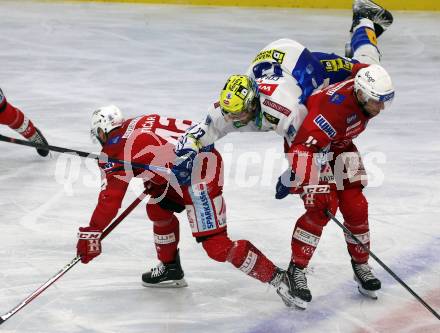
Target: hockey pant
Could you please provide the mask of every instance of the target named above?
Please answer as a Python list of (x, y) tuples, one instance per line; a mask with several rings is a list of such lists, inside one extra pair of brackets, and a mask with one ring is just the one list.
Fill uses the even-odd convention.
[[(298, 267), (302, 268), (307, 267), (319, 242), (324, 226), (328, 223), (329, 219), (324, 211), (319, 210), (307, 209), (304, 215), (299, 218), (297, 222), (293, 233), (291, 245), (292, 251), (292, 260)], [(368, 219), (368, 204), (360, 186), (353, 187), (337, 192), (339, 207), (344, 219), (344, 224), (363, 244), (368, 249), (370, 245)], [(369, 255), (358, 244), (347, 235), (345, 235), (348, 251), (353, 260), (357, 263), (367, 263)], [(337, 207), (327, 207), (334, 215)]]
[(205, 170), (206, 165), (206, 172), (202, 170), (201, 177), (192, 179), (192, 185), (187, 187), (183, 188), (184, 197), (188, 218), (193, 235), (202, 245), (209, 257), (216, 261), (223, 262), (227, 261), (246, 274), (263, 282), (270, 282), (275, 273), (277, 267), (251, 243), (246, 240), (233, 241), (227, 236), (226, 215), (226, 206), (225, 201), (222, 195), (223, 181), (223, 173), (221, 156), (215, 151), (212, 155), (205, 155), (213, 159), (211, 161), (203, 164)]
[(333, 173), (337, 188), (340, 191), (350, 188), (357, 187), (363, 188), (363, 187), (367, 186), (368, 178), (361, 156), (356, 147), (351, 140), (344, 142), (340, 142), (332, 144), (331, 149), (333, 153), (330, 163)]
[(28, 139), (35, 135), (36, 131), (35, 127), (31, 120), (24, 115), (22, 111), (8, 103), (4, 97), (2, 99), (2, 94), (0, 90), (0, 124), (6, 125), (17, 132), (25, 138)]

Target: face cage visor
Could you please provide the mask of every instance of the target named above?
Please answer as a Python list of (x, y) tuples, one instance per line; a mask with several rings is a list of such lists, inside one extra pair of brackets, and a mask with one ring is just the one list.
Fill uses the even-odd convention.
[(235, 112), (230, 112), (221, 107), (221, 113), (225, 116), (226, 120), (239, 121), (248, 118), (249, 114), (253, 114), (257, 108), (257, 105), (259, 97), (258, 87), (257, 83), (253, 80), (251, 80), (251, 87), (249, 92), (245, 98), (243, 102), (243, 106), (241, 111)]

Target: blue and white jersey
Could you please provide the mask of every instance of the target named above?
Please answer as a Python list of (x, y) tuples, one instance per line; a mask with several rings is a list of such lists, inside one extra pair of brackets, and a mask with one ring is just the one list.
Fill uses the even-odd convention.
[(302, 91), (293, 77), (289, 76), (279, 76), (271, 75), (256, 80), (258, 85), (260, 95), (259, 97), (261, 109), (253, 120), (246, 124), (239, 124), (226, 120), (222, 112), (219, 102), (213, 103), (209, 109), (207, 115), (201, 122), (187, 130), (186, 134), (180, 140), (177, 150), (190, 149), (198, 152), (203, 148), (211, 145), (229, 133), (234, 132), (262, 132), (273, 131), (285, 139), (288, 144), (292, 142), (299, 128), (307, 114), (307, 109), (300, 101)]
[(274, 75), (279, 76), (283, 76), (287, 73), (293, 77), (302, 91), (299, 102), (304, 103), (314, 90), (322, 87), (325, 77), (323, 67), (317, 58), (314, 57), (310, 51), (301, 44), (291, 39), (279, 39), (265, 46), (257, 55), (248, 69), (247, 75), (257, 78)]
[(281, 76), (288, 74), (292, 76), (297, 82), (302, 91), (300, 102), (303, 104), (315, 89), (321, 89), (331, 84), (345, 80), (351, 75), (351, 71), (353, 64), (359, 61), (339, 56), (333, 53), (315, 52), (311, 52), (301, 44), (291, 39), (279, 39), (265, 46), (257, 55), (248, 69), (247, 75), (257, 78), (274, 75)]
[(356, 60), (344, 57), (331, 53), (316, 52), (312, 52), (312, 55), (318, 60), (321, 65), (323, 69), (325, 79), (327, 79), (328, 84), (332, 84), (343, 81), (347, 79), (351, 76), (352, 72), (353, 65), (360, 62)]

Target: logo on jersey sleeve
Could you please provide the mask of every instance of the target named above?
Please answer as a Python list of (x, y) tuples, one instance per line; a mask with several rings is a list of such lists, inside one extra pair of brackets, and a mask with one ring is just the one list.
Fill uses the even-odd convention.
[(115, 136), (115, 137), (108, 140), (107, 144), (110, 145), (116, 144), (119, 143), (120, 139), (121, 141), (121, 136), (119, 135), (120, 136)]
[(334, 93), (330, 98), (330, 102), (333, 104), (340, 105), (344, 101), (346, 97), (343, 95), (336, 93)]
[(336, 131), (322, 114), (320, 114), (314, 119), (314, 123), (331, 139), (335, 137), (337, 133)]
[(347, 125), (350, 125), (354, 123), (358, 118), (357, 114), (355, 113), (351, 114), (351, 115), (347, 117), (346, 121)]
[(269, 50), (264, 50), (258, 53), (256, 57), (253, 61), (253, 63), (255, 63), (263, 61), (276, 61), (277, 63), (282, 64), (285, 56), (285, 53), (277, 50), (275, 49), (271, 49)]
[(278, 125), (278, 124), (280, 120), (279, 118), (273, 116), (266, 112), (263, 112), (264, 117), (268, 120), (267, 121), (271, 123), (271, 124)]
[(263, 83), (259, 83), (258, 86), (259, 89), (258, 89), (260, 93), (262, 93), (268, 96), (271, 96), (274, 92), (278, 86), (278, 84), (271, 84)]
[(341, 58), (336, 58), (338, 59), (321, 60), (319, 61), (323, 64), (325, 71), (330, 72), (337, 72), (342, 69), (342, 70), (351, 71), (353, 67), (353, 64), (349, 61), (345, 59)]
[(291, 114), (291, 110), (290, 110), (286, 107), (273, 101), (267, 99), (266, 98), (262, 104), (273, 109), (285, 115), (285, 116), (289, 116)]

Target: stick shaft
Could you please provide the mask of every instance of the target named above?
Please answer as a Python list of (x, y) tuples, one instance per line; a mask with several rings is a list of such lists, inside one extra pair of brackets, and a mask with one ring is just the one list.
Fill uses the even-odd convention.
[(364, 251), (368, 252), (371, 257), (377, 262), (400, 284), (409, 292), (438, 319), (440, 320), (440, 315), (428, 304), (413, 290), (396, 274), (384, 263), (368, 248), (344, 225), (329, 211), (327, 209), (326, 213), (338, 226), (342, 228), (344, 232), (352, 238), (356, 243), (362, 247)]
[[(28, 296), (16, 306), (8, 312), (0, 317), (0, 325), (3, 323), (31, 302), (36, 298), (59, 279), (65, 274), (79, 262), (81, 258), (80, 256), (76, 256), (76, 257), (42, 285)], [(108, 236), (113, 229), (122, 222), (145, 197), (146, 193), (144, 192), (131, 203), (112, 223), (107, 226), (102, 235), (101, 240)]]

